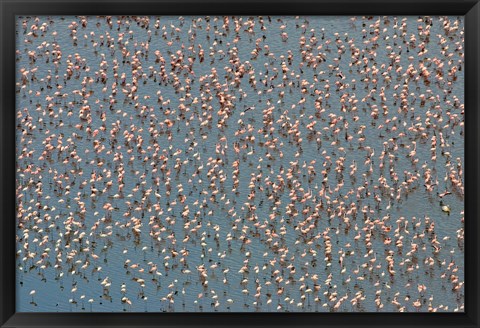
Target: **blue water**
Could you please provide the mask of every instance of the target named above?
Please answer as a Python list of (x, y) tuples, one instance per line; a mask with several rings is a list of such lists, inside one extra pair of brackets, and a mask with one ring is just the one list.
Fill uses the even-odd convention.
[[(365, 312), (464, 311), (463, 195), (464, 122), (463, 17), (228, 17), (228, 22), (222, 17), (39, 17), (19, 17), (17, 21), (17, 312), (154, 312), (165, 311), (186, 312), (319, 311)], [(442, 211), (440, 200), (449, 206), (450, 213)], [(394, 262), (389, 271), (387, 258), (390, 254)], [(432, 137), (438, 141), (432, 150)], [(428, 52), (419, 54), (423, 45)]]

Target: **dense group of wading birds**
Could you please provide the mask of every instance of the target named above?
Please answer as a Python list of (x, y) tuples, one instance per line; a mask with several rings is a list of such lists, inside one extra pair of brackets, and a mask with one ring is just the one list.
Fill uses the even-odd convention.
[(463, 147), (464, 115), (463, 92), (463, 22), (457, 17), (342, 17), (337, 25), (322, 26), (328, 18), (316, 17), (19, 17), (17, 29), (17, 279), (21, 298), (28, 301), (23, 311), (257, 311), (464, 311), (463, 261), (464, 223)]

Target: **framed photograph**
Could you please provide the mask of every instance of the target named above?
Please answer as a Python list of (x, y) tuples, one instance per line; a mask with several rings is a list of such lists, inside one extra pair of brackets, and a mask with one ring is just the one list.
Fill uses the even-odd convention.
[(1, 1), (1, 158), (0, 327), (97, 327), (116, 326), (148, 327), (273, 326), (411, 326), (478, 327), (478, 167), (479, 49), (480, 9), (478, 1), (233, 1)]

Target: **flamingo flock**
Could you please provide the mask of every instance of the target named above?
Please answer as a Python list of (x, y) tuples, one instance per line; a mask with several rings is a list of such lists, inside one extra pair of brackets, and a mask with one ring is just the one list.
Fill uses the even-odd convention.
[(17, 17), (16, 80), (17, 312), (118, 312), (464, 312), (464, 93), (464, 33), (462, 17), (331, 17), (227, 16), (223, 17), (117, 16)]

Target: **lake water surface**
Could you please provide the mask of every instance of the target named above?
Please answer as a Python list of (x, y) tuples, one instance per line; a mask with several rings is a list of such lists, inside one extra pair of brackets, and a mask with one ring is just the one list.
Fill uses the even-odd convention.
[(316, 311), (368, 312), (463, 311), (465, 285), (463, 237), (464, 96), (463, 17), (455, 17), (169, 17), (40, 17), (19, 17), (17, 21), (17, 304), (18, 312), (160, 312), (254, 312)]

